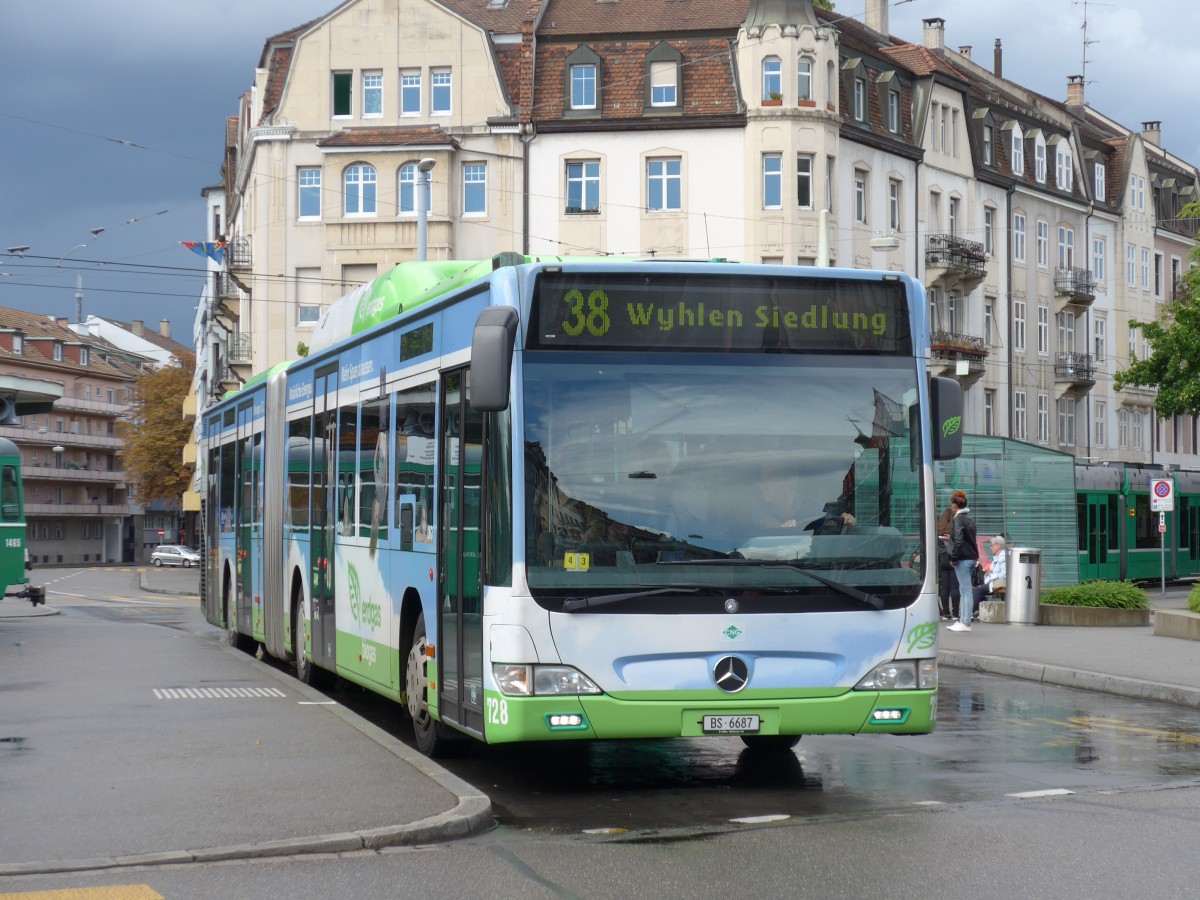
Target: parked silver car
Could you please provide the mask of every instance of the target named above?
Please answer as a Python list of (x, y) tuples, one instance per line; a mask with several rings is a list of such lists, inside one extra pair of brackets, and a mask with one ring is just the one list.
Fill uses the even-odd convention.
[(160, 545), (152, 552), (150, 560), (156, 567), (169, 566), (176, 566), (189, 567), (198, 566), (200, 562), (200, 554), (186, 546), (178, 545)]

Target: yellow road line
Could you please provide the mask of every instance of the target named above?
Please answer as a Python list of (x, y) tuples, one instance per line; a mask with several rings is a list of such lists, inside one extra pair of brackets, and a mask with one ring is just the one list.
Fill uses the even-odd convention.
[(164, 900), (163, 896), (147, 885), (139, 884), (102, 887), (66, 889), (59, 890), (0, 894), (0, 900)]

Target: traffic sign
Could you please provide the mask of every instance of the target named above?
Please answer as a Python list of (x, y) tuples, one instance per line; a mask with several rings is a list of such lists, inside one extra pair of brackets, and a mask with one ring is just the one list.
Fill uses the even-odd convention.
[(1174, 493), (1172, 480), (1163, 478), (1150, 478), (1150, 485), (1151, 510), (1158, 512), (1174, 511)]

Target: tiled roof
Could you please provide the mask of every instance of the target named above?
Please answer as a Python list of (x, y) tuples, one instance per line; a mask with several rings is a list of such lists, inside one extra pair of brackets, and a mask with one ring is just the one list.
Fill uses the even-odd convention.
[(519, 34), (523, 22), (534, 17), (543, 0), (509, 0), (502, 4), (496, 0), (437, 0), (438, 4), (478, 26), (485, 31), (503, 34)]
[(661, 35), (691, 31), (736, 31), (746, 17), (749, 0), (549, 0), (538, 34), (543, 39), (559, 36), (637, 34), (652, 32)]
[[(33, 313), (16, 309), (0, 307), (0, 329), (19, 329), (25, 336), (23, 352), (19, 354), (0, 348), (0, 359), (15, 363), (22, 362), (74, 374), (87, 373), (97, 377), (128, 378), (135, 376), (137, 372), (136, 368), (105, 358), (103, 345), (88, 337), (80, 336), (70, 329), (60, 325), (53, 318), (41, 313)], [(38, 339), (49, 339), (69, 343), (81, 343), (95, 350), (90, 356), (89, 364), (85, 366), (68, 359), (56, 360), (37, 346)]]
[(439, 128), (418, 126), (406, 127), (381, 126), (366, 128), (355, 128), (342, 130), (318, 142), (319, 147), (439, 146), (453, 147), (457, 145), (452, 137)]

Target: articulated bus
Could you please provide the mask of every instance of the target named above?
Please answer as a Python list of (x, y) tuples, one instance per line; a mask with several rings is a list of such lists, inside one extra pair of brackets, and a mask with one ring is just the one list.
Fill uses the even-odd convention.
[(396, 700), (411, 716), (419, 749), (433, 756), (468, 736), (488, 743), (731, 735), (760, 750), (788, 749), (805, 733), (929, 733), (936, 721), (938, 616), (935, 580), (933, 461), (960, 453), (962, 397), (957, 381), (927, 376), (928, 328), (923, 288), (900, 273), (705, 262), (504, 256), (483, 262), (406, 262), (333, 305), (318, 325), (309, 355), (263, 373), (204, 413), (205, 611), (233, 644), (291, 661), (305, 683), (337, 676)]
[(0, 538), (0, 580), (2, 596), (29, 600), (34, 607), (44, 602), (44, 587), (30, 585), (27, 572), (31, 567), (28, 553), (21, 460), (19, 448), (10, 439), (0, 438)]

